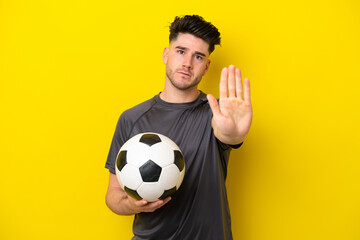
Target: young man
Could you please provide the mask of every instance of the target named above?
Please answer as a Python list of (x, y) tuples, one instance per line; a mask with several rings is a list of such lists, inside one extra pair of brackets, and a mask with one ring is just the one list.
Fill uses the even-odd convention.
[[(170, 28), (169, 47), (164, 49), (163, 60), (166, 67), (165, 86), (162, 92), (151, 99), (136, 106), (126, 111), (120, 116), (111, 145), (106, 165), (110, 172), (109, 183), (106, 199), (107, 206), (114, 212), (121, 215), (135, 215), (133, 227), (134, 239), (175, 239), (188, 240), (201, 239), (211, 240), (232, 239), (231, 224), (225, 184), (230, 149), (240, 147), (250, 128), (252, 117), (252, 109), (250, 99), (250, 88), (249, 81), (245, 78), (243, 90), (240, 70), (232, 66), (222, 69), (220, 84), (220, 97), (219, 102), (211, 95), (207, 95), (198, 90), (198, 84), (209, 68), (210, 64), (209, 56), (216, 45), (220, 44), (220, 34), (215, 26), (196, 15), (188, 15), (183, 17), (176, 17)], [(133, 136), (143, 132), (156, 132), (167, 136), (175, 142), (183, 152), (186, 164), (186, 173), (182, 184), (178, 191), (170, 198), (153, 202), (133, 199), (124, 192), (117, 181), (114, 168), (116, 156), (122, 145)]]

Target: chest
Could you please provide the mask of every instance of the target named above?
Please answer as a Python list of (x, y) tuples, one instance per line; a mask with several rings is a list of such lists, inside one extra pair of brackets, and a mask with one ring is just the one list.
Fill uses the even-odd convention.
[(152, 109), (142, 116), (135, 124), (131, 136), (143, 132), (154, 132), (162, 134), (170, 138), (179, 146), (183, 153), (187, 154), (195, 152), (199, 147), (200, 144), (206, 144), (206, 135), (208, 135), (211, 130), (211, 118), (212, 116), (211, 111), (208, 106), (204, 105), (196, 108), (186, 109), (155, 108)]

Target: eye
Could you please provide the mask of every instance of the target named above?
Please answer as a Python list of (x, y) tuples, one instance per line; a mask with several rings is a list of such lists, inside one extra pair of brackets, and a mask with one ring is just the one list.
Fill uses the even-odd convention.
[(182, 50), (178, 50), (176, 51), (180, 54), (184, 54), (184, 51)]
[(203, 56), (197, 55), (194, 57), (198, 60), (203, 60)]

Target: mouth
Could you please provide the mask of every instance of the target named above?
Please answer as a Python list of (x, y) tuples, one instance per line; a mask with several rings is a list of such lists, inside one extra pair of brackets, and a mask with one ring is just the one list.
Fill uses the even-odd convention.
[(184, 71), (178, 71), (177, 73), (179, 74), (187, 77), (191, 77), (191, 73)]

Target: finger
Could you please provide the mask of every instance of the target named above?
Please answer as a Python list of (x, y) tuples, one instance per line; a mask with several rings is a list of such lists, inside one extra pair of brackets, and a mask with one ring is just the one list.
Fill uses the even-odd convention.
[(167, 198), (163, 200), (163, 203), (158, 207), (161, 207), (168, 203), (171, 199), (171, 197), (167, 197)]
[(222, 114), (221, 113), (220, 108), (218, 103), (216, 99), (213, 95), (209, 94), (208, 93), (207, 97), (209, 104), (214, 116)]
[(171, 197), (167, 197), (169, 198), (164, 199), (164, 204), (168, 203), (171, 199)]
[(220, 98), (227, 98), (227, 91), (228, 85), (227, 87), (228, 83), (227, 84), (228, 76), (228, 70), (227, 68), (223, 68), (222, 72), (221, 72), (220, 89)]
[(135, 200), (135, 204), (137, 207), (141, 207), (146, 205), (147, 203), (148, 205), (148, 201), (144, 200), (145, 199), (137, 200), (133, 199)]
[(230, 65), (228, 71), (228, 94), (230, 98), (234, 98), (236, 95), (236, 88), (235, 71), (235, 67), (234, 65)]
[(163, 200), (158, 200), (154, 202), (151, 202), (147, 204), (145, 209), (142, 211), (148, 212), (152, 212), (161, 207), (167, 203), (171, 200), (171, 197), (169, 197)]
[(250, 89), (250, 81), (246, 78), (245, 77), (244, 84), (244, 99), (245, 103), (250, 104), (251, 104)]
[(162, 206), (164, 202), (164, 200), (159, 200), (149, 203), (147, 207), (150, 209), (154, 209), (154, 210)]
[(243, 99), (243, 93), (242, 78), (240, 69), (236, 69), (235, 75), (236, 77), (236, 97), (239, 98)]

